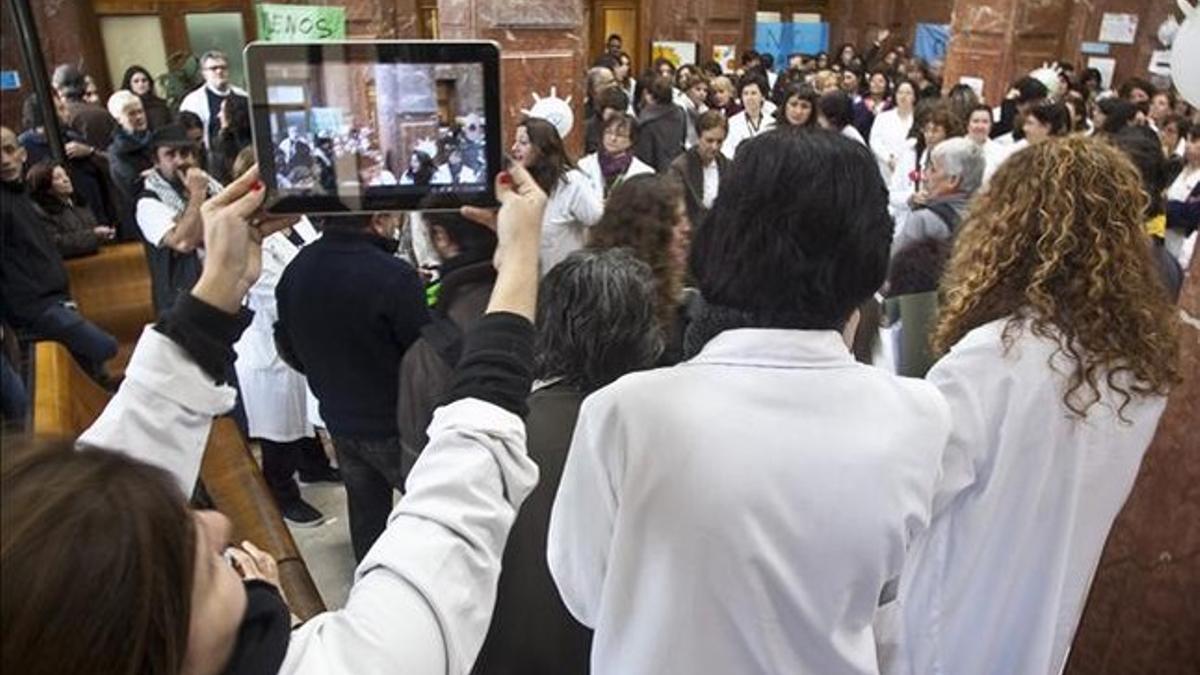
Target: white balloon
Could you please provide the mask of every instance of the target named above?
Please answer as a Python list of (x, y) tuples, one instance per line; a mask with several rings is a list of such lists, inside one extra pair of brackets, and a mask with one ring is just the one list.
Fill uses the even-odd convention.
[(1179, 7), (1186, 17), (1174, 38), (1171, 59), (1171, 74), (1173, 83), (1184, 99), (1193, 105), (1200, 106), (1200, 10), (1188, 4), (1186, 0), (1178, 0)]

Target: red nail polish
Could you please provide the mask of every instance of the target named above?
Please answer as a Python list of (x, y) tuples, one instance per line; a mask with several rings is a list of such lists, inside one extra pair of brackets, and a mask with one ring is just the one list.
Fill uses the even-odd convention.
[(512, 185), (513, 181), (512, 176), (507, 172), (502, 171), (499, 175), (499, 182), (504, 185)]
[(256, 192), (261, 190), (264, 188), (264, 184), (259, 180), (255, 180), (251, 187), (251, 190)]

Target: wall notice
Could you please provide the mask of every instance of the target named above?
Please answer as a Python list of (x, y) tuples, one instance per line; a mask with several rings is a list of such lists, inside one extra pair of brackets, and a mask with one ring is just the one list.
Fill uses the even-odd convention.
[(332, 6), (328, 7), (259, 3), (257, 14), (260, 40), (274, 42), (301, 42), (343, 40), (346, 38), (346, 13), (344, 7)]
[(1137, 14), (1115, 13), (1104, 13), (1102, 19), (1098, 41), (1119, 44), (1131, 44), (1135, 42), (1138, 24), (1138, 18)]

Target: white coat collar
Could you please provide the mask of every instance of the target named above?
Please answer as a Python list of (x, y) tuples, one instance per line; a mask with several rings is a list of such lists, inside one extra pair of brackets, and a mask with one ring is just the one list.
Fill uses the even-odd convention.
[(692, 364), (742, 365), (783, 368), (829, 368), (850, 366), (856, 363), (844, 342), (840, 333), (830, 330), (801, 330), (745, 328), (723, 331), (707, 343), (698, 355), (687, 363)]

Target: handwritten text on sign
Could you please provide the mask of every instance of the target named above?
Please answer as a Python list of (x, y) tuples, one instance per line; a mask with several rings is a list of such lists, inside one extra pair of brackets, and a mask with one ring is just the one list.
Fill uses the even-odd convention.
[(278, 42), (300, 42), (334, 40), (343, 40), (346, 36), (346, 15), (344, 7), (307, 6), (260, 3), (258, 7), (259, 34), (262, 40)]

